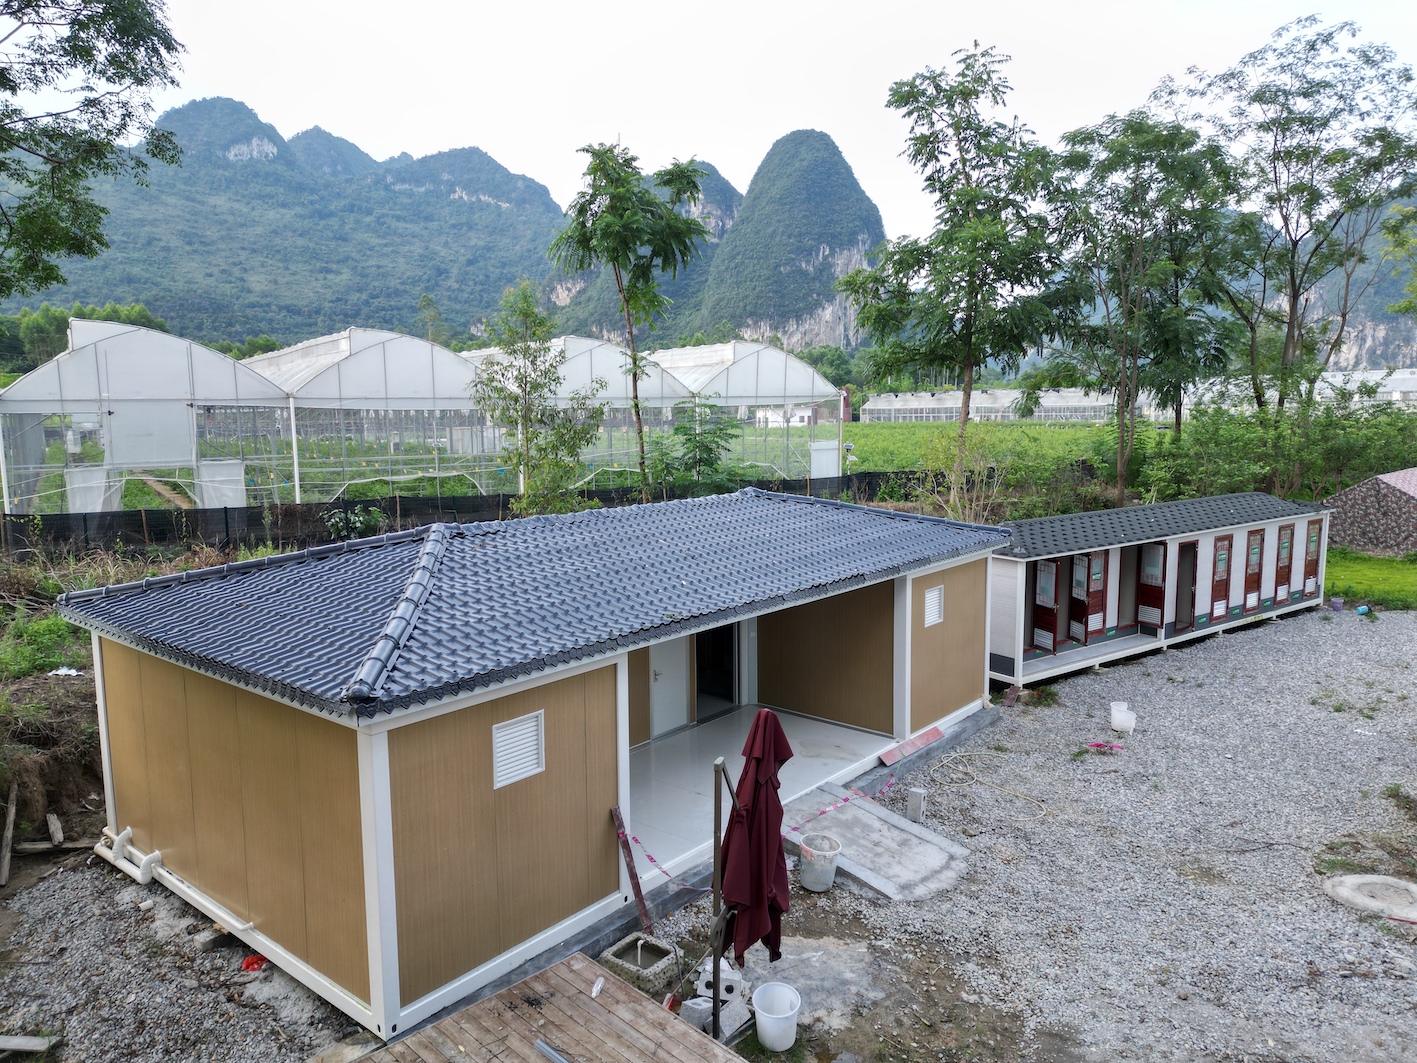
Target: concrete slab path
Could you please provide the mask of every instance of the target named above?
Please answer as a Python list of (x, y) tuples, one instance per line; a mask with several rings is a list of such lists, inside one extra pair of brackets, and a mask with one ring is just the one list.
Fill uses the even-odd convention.
[(952, 887), (963, 873), (968, 852), (964, 846), (880, 806), (869, 798), (829, 783), (788, 803), (784, 809), (784, 842), (790, 853), (797, 855), (799, 841), (805, 834), (822, 833), (835, 837), (842, 845), (837, 871), (893, 900), (919, 901)]

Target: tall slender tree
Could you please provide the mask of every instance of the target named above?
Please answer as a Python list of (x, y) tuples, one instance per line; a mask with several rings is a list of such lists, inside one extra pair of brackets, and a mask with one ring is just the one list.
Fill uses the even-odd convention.
[[(1412, 70), (1387, 45), (1356, 41), (1360, 30), (1352, 21), (1323, 26), (1317, 16), (1306, 16), (1280, 27), (1267, 44), (1244, 57), (1235, 67), (1213, 76), (1195, 70), (1189, 88), (1163, 82), (1157, 98), (1179, 105), (1184, 97), (1201, 102), (1201, 114), (1222, 141), (1233, 145), (1246, 180), (1241, 192), (1231, 253), (1215, 271), (1227, 281), (1226, 302), (1250, 331), (1251, 385), (1257, 407), (1266, 406), (1265, 375), (1272, 378), (1276, 408), (1280, 408), (1342, 348), (1350, 312), (1374, 281), (1383, 259), (1369, 248), (1393, 201), (1417, 190), (1417, 98)], [(1270, 323), (1282, 330), (1282, 344), (1272, 374), (1261, 362), (1260, 335)]]
[(605, 408), (594, 396), (606, 387), (604, 379), (593, 379), (589, 386), (563, 395), (563, 351), (553, 346), (554, 321), (542, 311), (535, 286), (524, 280), (518, 287), (506, 289), (499, 312), (490, 324), (489, 333), (499, 349), (483, 358), (471, 393), (476, 404), (497, 424), (511, 431), (511, 439), (504, 449), (507, 460), (518, 468), (520, 493), (512, 508), (520, 515), (572, 511), (585, 507), (574, 489), (580, 453), (596, 436)]
[(1058, 357), (1076, 365), (1089, 386), (1113, 392), (1117, 417), (1117, 506), (1125, 505), (1126, 477), (1136, 438), (1135, 409), (1143, 382), (1200, 375), (1202, 359), (1208, 360), (1221, 324), (1213, 306), (1216, 295), (1205, 261), (1205, 248), (1219, 236), (1229, 200), (1228, 166), (1223, 148), (1189, 127), (1138, 111), (1066, 134), (1062, 172), (1068, 176), (1067, 192), (1059, 195), (1059, 226), (1069, 243), (1067, 271), (1077, 289), (1086, 293), (1089, 311), (1065, 330)]
[(848, 273), (838, 285), (857, 309), (859, 325), (877, 347), (872, 366), (878, 380), (905, 371), (937, 371), (961, 384), (960, 443), (949, 498), (953, 507), (963, 480), (969, 409), (976, 370), (990, 360), (1011, 369), (1039, 337), (1051, 331), (1059, 302), (1050, 300), (1046, 283), (1061, 263), (1044, 205), (1053, 174), (1054, 156), (1015, 118), (1007, 122), (996, 116), (1011, 89), (1002, 71), (1008, 58), (975, 43), (974, 49), (956, 52), (954, 71), (927, 70), (891, 86), (887, 105), (902, 112), (911, 124), (904, 154), (919, 171), (935, 206), (935, 227), (928, 237), (891, 239), (876, 252), (877, 265)]
[(648, 374), (647, 358), (637, 349), (635, 326), (653, 325), (656, 313), (662, 316), (670, 301), (661, 291), (657, 274), (674, 276), (694, 258), (709, 231), (701, 221), (687, 212), (699, 203), (701, 174), (694, 160), (678, 162), (645, 177), (636, 156), (622, 146), (601, 143), (579, 149), (589, 156), (583, 187), (567, 211), (568, 223), (550, 245), (549, 256), (565, 273), (574, 274), (600, 265), (611, 269), (625, 324), (642, 501), (649, 501), (649, 481), (639, 383)]

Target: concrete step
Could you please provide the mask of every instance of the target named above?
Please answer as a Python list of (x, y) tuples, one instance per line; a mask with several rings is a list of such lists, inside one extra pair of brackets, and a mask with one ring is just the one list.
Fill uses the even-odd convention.
[[(789, 852), (797, 856), (802, 835), (821, 832), (837, 839), (843, 847), (837, 863), (838, 872), (892, 900), (919, 901), (951, 888), (964, 872), (969, 851), (963, 845), (888, 810), (867, 797), (828, 783), (789, 803), (784, 809), (784, 843)], [(801, 831), (790, 830), (801, 824)]]

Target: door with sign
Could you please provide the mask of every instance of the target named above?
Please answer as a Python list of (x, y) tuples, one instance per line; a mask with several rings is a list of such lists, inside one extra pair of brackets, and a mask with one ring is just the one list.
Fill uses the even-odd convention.
[(1060, 562), (1052, 560), (1036, 562), (1036, 583), (1033, 615), (1034, 621), (1033, 646), (1049, 653), (1056, 652), (1058, 614), (1057, 587)]
[(1280, 606), (1288, 603), (1291, 593), (1292, 554), (1294, 531), (1294, 524), (1281, 526), (1278, 530), (1275, 605)]
[(1310, 520), (1308, 524), (1306, 542), (1303, 593), (1304, 598), (1314, 597), (1320, 592), (1317, 580), (1322, 520)]
[(1249, 531), (1247, 539), (1245, 565), (1244, 604), (1243, 612), (1247, 614), (1259, 611), (1261, 604), (1261, 583), (1263, 552), (1265, 534), (1263, 529)]

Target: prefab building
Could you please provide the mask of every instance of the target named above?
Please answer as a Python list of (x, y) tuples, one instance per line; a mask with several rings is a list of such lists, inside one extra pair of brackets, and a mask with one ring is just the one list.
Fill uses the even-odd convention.
[(991, 677), (1012, 684), (1030, 683), (1099, 663), (1145, 652), (1257, 619), (1317, 605), (1322, 595), (1328, 511), (1318, 506), (1283, 500), (1261, 493), (1245, 493), (1007, 522), (1012, 539), (995, 557), (990, 586), (989, 665)]
[(61, 615), (92, 630), (109, 822), (98, 853), (141, 881), (160, 881), (377, 1034), (390, 1037), (631, 901), (629, 874), (620, 862), (610, 809), (620, 807), (637, 842), (671, 873), (707, 858), (713, 817), (711, 761), (722, 755), (733, 765), (757, 705), (776, 707), (798, 755), (781, 772), (784, 802), (822, 783), (850, 779), (903, 739), (982, 707), (987, 691), (985, 643), (990, 555), (1007, 537), (998, 529), (751, 490), (732, 495), (478, 525), (441, 525), (62, 597)]

